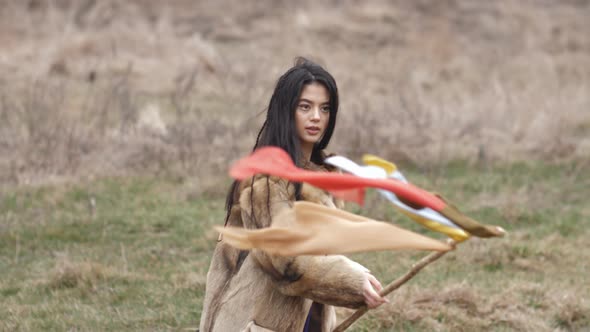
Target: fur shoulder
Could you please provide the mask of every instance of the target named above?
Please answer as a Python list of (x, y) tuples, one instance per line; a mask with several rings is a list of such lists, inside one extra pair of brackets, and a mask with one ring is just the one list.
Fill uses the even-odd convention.
[(295, 198), (295, 189), (293, 185), (286, 180), (278, 177), (261, 175), (257, 175), (247, 181), (243, 181), (240, 187), (240, 193), (239, 204), (243, 214), (244, 226), (248, 228), (260, 228), (270, 226), (272, 221), (271, 210), (275, 210), (280, 206), (275, 203), (287, 203), (283, 206), (291, 206)]
[(245, 192), (254, 192), (255, 194), (270, 190), (271, 191), (277, 191), (275, 190), (283, 191), (290, 196), (292, 194), (294, 197), (294, 187), (289, 181), (276, 176), (256, 175), (245, 180), (241, 181), (239, 188), (240, 196), (241, 198)]

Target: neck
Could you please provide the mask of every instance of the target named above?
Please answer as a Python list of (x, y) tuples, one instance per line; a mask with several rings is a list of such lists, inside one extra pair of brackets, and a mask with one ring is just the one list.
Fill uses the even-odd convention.
[(313, 149), (313, 145), (302, 145), (301, 148), (302, 156), (303, 160), (305, 163), (309, 163), (310, 162)]

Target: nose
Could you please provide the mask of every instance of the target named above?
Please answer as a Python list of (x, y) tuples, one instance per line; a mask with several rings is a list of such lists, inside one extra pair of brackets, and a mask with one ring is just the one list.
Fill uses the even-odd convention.
[(312, 121), (317, 122), (320, 120), (320, 111), (319, 107), (317, 107), (312, 110), (311, 119)]

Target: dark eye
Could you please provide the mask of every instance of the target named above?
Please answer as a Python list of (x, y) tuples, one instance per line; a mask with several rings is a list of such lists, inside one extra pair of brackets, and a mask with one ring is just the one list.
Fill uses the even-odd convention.
[(297, 107), (300, 107), (298, 108), (304, 111), (308, 111), (310, 108), (311, 107), (307, 104), (301, 104)]
[(329, 113), (330, 111), (330, 110), (329, 106), (323, 106), (321, 109), (321, 111), (325, 113)]

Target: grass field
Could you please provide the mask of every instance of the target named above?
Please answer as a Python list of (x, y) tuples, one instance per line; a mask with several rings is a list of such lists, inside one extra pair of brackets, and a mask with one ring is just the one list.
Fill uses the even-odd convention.
[[(8, 331), (60, 330), (67, 331), (106, 330), (188, 330), (198, 326), (208, 264), (217, 237), (211, 226), (221, 224), (223, 219), (223, 197), (196, 194), (188, 178), (137, 178), (111, 178), (85, 183), (27, 188), (22, 187), (1, 196), (0, 208), (0, 329)], [(590, 223), (588, 165), (577, 163), (554, 164), (520, 163), (486, 169), (455, 162), (431, 174), (412, 169), (405, 172), (415, 183), (436, 189), (458, 203), (468, 214), (485, 222), (502, 226), (510, 233), (504, 238), (487, 240), (471, 239), (429, 267), (390, 297), (391, 303), (373, 311), (352, 327), (354, 331), (396, 330), (415, 331), (468, 331), (481, 330), (504, 331), (581, 331), (590, 328), (590, 254), (587, 249)], [(423, 253), (408, 252), (402, 253), (383, 252), (354, 255), (355, 259), (367, 265), (385, 284), (407, 270)], [(349, 206), (349, 210), (396, 223), (404, 227), (423, 232), (418, 226), (400, 217), (375, 195), (371, 195), (365, 208)], [(341, 310), (339, 314), (342, 318), (351, 311)]]
[[(468, 241), (432, 265), (391, 296), (391, 303), (373, 311), (352, 327), (356, 331), (590, 331), (590, 203), (590, 1), (455, 0), (371, 1), (303, 1), (83, 0), (0, 1), (0, 331), (73, 331), (194, 330), (198, 325), (209, 260), (217, 237), (211, 226), (222, 224), (228, 165), (251, 150), (276, 80), (300, 54), (320, 62), (337, 78), (340, 96), (338, 126), (328, 150), (357, 160), (364, 153), (372, 153), (396, 162), (415, 184), (443, 193), (471, 217), (508, 229), (506, 238)], [(408, 269), (425, 253), (405, 252), (353, 255), (374, 272), (385, 285)], [(425, 231), (398, 215), (373, 193), (364, 208), (349, 205), (347, 209), (376, 219), (389, 220), (421, 233)], [(338, 313), (342, 319), (351, 311), (342, 309)]]

